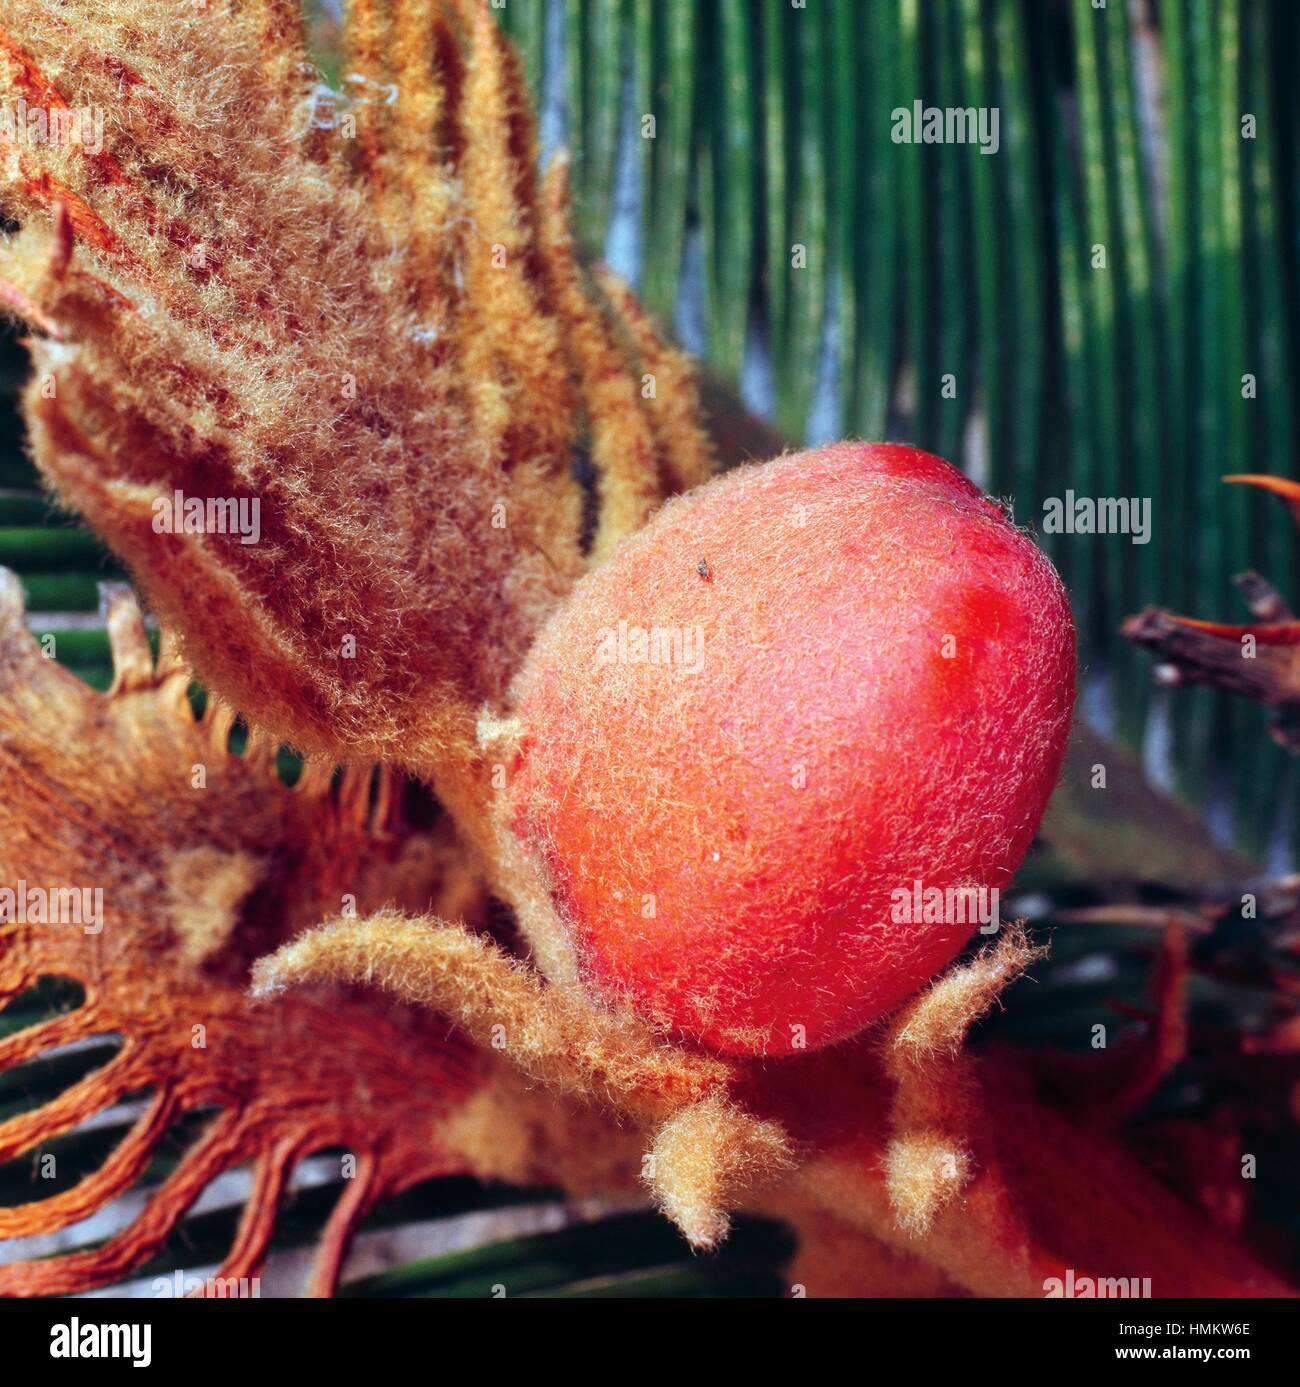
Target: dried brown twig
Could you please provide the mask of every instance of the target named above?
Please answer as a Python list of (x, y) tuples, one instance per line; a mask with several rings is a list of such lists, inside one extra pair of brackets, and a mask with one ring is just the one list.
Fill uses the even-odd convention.
[[(1292, 751), (1300, 749), (1300, 625), (1279, 593), (1261, 575), (1249, 571), (1235, 580), (1256, 620), (1247, 624), (1216, 623), (1177, 615), (1152, 606), (1123, 622), (1122, 635), (1157, 654), (1163, 662), (1156, 669), (1156, 678), (1164, 684), (1204, 683), (1250, 698), (1271, 711), (1270, 730), (1278, 744)], [(1280, 497), (1300, 524), (1300, 484), (1270, 476), (1233, 476), (1223, 480), (1254, 486)]]

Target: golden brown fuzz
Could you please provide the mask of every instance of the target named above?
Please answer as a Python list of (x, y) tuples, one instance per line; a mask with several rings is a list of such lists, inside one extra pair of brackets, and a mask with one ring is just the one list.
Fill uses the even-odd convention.
[(506, 1057), (523, 1073), (562, 1094), (602, 1105), (616, 1117), (647, 1127), (654, 1143), (644, 1175), (659, 1204), (694, 1246), (715, 1247), (729, 1228), (728, 1211), (750, 1186), (770, 1183), (791, 1168), (789, 1141), (776, 1123), (756, 1121), (721, 1095), (731, 1075), (726, 1063), (660, 1043), (630, 1013), (596, 1010), (576, 988), (542, 983), (537, 975), (461, 927), (383, 912), (364, 921), (330, 923), (303, 935), (253, 968), (253, 996), (267, 997), (301, 983), (374, 986), (404, 1001), (444, 1015), (476, 1043)]
[(911, 1233), (928, 1232), (937, 1213), (959, 1193), (970, 1179), (972, 1158), (966, 1143), (979, 1106), (979, 1088), (962, 1048), (970, 1026), (994, 1004), (1001, 991), (1045, 951), (1028, 945), (1022, 925), (1014, 924), (969, 965), (952, 969), (907, 1006), (890, 1026), (884, 1045), (886, 1071), (896, 1084), (890, 1115), (893, 1134), (886, 1154), (886, 1184), (901, 1227)]
[[(153, 1255), (211, 1180), (251, 1159), (258, 1164), (258, 1194), (220, 1275), (255, 1275), (271, 1235), (279, 1191), (299, 1159), (328, 1145), (350, 1149), (359, 1165), (325, 1232), (313, 1288), (332, 1291), (352, 1231), (375, 1201), (430, 1176), (468, 1168), (466, 1142), (443, 1143), (439, 1127), (488, 1081), (494, 1057), (418, 1017), (354, 1000), (348, 1007), (291, 997), (273, 1013), (244, 996), (248, 961), (352, 896), (364, 910), (386, 900), (442, 908), (455, 899), (471, 919), (482, 909), (466, 896), (457, 866), (465, 854), (442, 822), (431, 831), (404, 824), (396, 797), (370, 794), (370, 776), (304, 773), (291, 790), (279, 782), (267, 756), (229, 752), (230, 716), (214, 702), (195, 720), (184, 669), (166, 651), (155, 668), (135, 599), (116, 591), (107, 610), (116, 678), (111, 694), (98, 694), (45, 654), (24, 626), (20, 585), (0, 569), (0, 884), (102, 892), (93, 927), (0, 919), (0, 1007), (50, 976), (73, 979), (85, 992), (80, 1006), (0, 1038), (0, 1074), (72, 1042), (108, 1044), (109, 1056), (76, 1083), (0, 1121), (0, 1162), (39, 1148), (138, 1092), (150, 1096), (146, 1108), (103, 1166), (54, 1195), (43, 1197), (36, 1181), (29, 1200), (0, 1210), (0, 1239), (51, 1233), (83, 1220), (137, 1185), (175, 1119), (215, 1109), (135, 1221), (107, 1241), (80, 1252), (0, 1265), (0, 1294), (72, 1294), (116, 1280)], [(502, 1111), (495, 1128), (503, 1140), (517, 1140)]]
[[(663, 496), (650, 435), (663, 439), (626, 356), (605, 350), (592, 391), (591, 300), (572, 266), (566, 194), (555, 180), (543, 209), (534, 172), (536, 142), (519, 65), (485, 5), (467, 0), (361, 0), (351, 8), (343, 93), (328, 98), (315, 86), (294, 5), (139, 0), (49, 9), (5, 0), (0, 5), (0, 96), (104, 113), (103, 150), (47, 144), (5, 150), (4, 204), (23, 229), (0, 244), (5, 303), (45, 335), (32, 344), (36, 372), (26, 402), (37, 463), (64, 500), (88, 516), (126, 563), (200, 677), (267, 734), (338, 759), (380, 759), (414, 767), (441, 784), (454, 813), (481, 817), (487, 793), (471, 748), (478, 707), (499, 701), (538, 624), (582, 569), (582, 499), (570, 463), (587, 427), (609, 465), (601, 487), (605, 537), (643, 517)], [(155, 530), (156, 502), (182, 497), (259, 503), (260, 537)], [(626, 399), (624, 422), (647, 441), (621, 452), (607, 435), (600, 391)], [(697, 454), (688, 373), (677, 374), (682, 447)]]
[(428, 919), (411, 919), (389, 910), (360, 921), (336, 921), (307, 932), (270, 957), (259, 960), (253, 971), (253, 996), (268, 997), (300, 983), (374, 986), (402, 1000), (445, 1015), (479, 1044), (507, 1054), (524, 1073), (580, 1097), (603, 1099), (618, 1111), (643, 1120), (659, 1120), (715, 1091), (729, 1076), (725, 1063), (654, 1042), (648, 1030), (626, 1015), (594, 1011), (576, 990), (545, 983), (531, 970), (509, 958), (499, 948), (459, 926)]
[(660, 1208), (681, 1230), (695, 1248), (714, 1249), (726, 1236), (731, 1225), (728, 1211), (737, 1207), (745, 1196), (772, 1183), (795, 1167), (792, 1143), (778, 1123), (757, 1121), (716, 1094), (681, 1110), (658, 1132), (644, 1176)]

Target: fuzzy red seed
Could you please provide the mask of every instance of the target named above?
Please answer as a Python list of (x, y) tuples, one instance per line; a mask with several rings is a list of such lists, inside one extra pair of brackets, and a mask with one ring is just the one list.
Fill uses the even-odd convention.
[[(1074, 695), (1074, 636), (1067, 600), (1049, 561), (965, 477), (937, 457), (895, 445), (838, 445), (732, 473), (672, 503), (581, 584), (543, 632), (515, 688), (524, 734), (511, 788), (511, 819), (523, 844), (545, 867), (588, 988), (714, 1049), (762, 1056), (821, 1046), (853, 1034), (910, 995), (958, 952), (972, 931), (951, 910), (966, 888), (1002, 889), (1026, 852), (1060, 767)], [(912, 902), (947, 901), (943, 917), (912, 919)], [(712, 556), (705, 583), (692, 570), (699, 554)]]

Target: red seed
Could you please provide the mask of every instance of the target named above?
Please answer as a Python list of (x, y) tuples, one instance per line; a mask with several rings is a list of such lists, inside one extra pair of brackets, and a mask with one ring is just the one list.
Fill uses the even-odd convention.
[[(973, 930), (953, 915), (964, 888), (1003, 889), (1028, 847), (1060, 768), (1074, 695), (1074, 633), (1066, 596), (1050, 563), (965, 477), (939, 458), (893, 445), (837, 445), (729, 474), (671, 504), (580, 585), (543, 632), (515, 688), (524, 734), (511, 788), (512, 823), (527, 849), (544, 864), (573, 937), (586, 986), (718, 1051), (777, 1056), (850, 1036), (906, 998), (956, 955)], [(691, 573), (690, 556), (725, 557), (704, 584)], [(945, 903), (943, 918), (901, 919), (927, 899)]]

